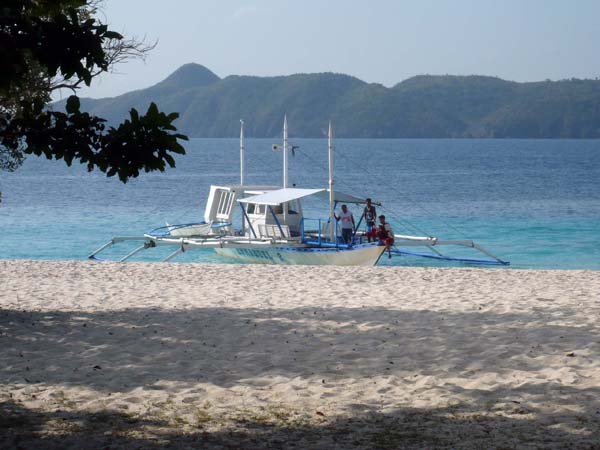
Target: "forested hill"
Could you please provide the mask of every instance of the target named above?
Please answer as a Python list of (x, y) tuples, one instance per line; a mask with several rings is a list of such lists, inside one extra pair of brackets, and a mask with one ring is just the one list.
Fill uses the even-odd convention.
[(322, 137), (329, 118), (333, 119), (337, 137), (376, 138), (432, 138), (455, 137), (536, 138), (600, 138), (600, 80), (573, 80), (519, 83), (483, 76), (416, 76), (389, 88), (376, 84), (369, 84), (351, 76), (332, 73), (302, 74), (273, 77), (231, 76), (220, 78), (205, 67), (195, 64), (186, 64), (155, 86), (111, 98), (82, 100), (83, 109), (115, 122), (120, 121), (131, 107), (144, 111), (152, 100), (164, 111), (176, 111), (181, 114), (176, 126), (191, 137), (232, 137), (238, 134), (240, 117), (244, 119), (247, 137), (272, 137), (280, 134), (284, 112), (288, 115), (291, 135), (299, 137)]

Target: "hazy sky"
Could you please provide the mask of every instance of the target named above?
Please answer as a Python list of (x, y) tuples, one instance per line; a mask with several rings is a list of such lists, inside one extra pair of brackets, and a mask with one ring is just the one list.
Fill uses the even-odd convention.
[(485, 74), (518, 81), (571, 78), (594, 78), (600, 76), (600, 0), (253, 0), (105, 0), (104, 15), (113, 30), (159, 42), (145, 62), (130, 62), (118, 67), (119, 73), (107, 75), (80, 94), (95, 97), (112, 96), (154, 84), (185, 63), (194, 62), (204, 65), (222, 77), (232, 74), (269, 75), (330, 71), (350, 74), (369, 82), (381, 83), (389, 86), (417, 74)]

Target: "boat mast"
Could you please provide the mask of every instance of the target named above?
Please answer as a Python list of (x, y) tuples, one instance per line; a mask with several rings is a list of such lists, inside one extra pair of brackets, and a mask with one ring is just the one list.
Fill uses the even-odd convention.
[[(244, 184), (244, 145), (244, 121), (240, 118), (240, 125), (241, 123), (240, 130), (240, 185), (243, 186)], [(245, 218), (246, 217), (242, 216), (241, 221), (241, 229), (242, 233), (245, 233)]]
[(284, 115), (283, 136), (283, 188), (288, 188), (288, 132), (287, 117), (288, 116)]
[[(283, 187), (284, 189), (288, 187), (288, 132), (287, 117), (288, 116), (284, 115), (283, 138)], [(287, 203), (282, 204), (283, 210), (283, 219), (284, 223), (287, 223), (287, 213), (288, 207)]]
[(328, 136), (328, 155), (329, 177), (328, 183), (329, 187), (329, 208), (330, 230), (330, 238), (331, 242), (335, 242), (336, 231), (336, 226), (334, 206), (335, 199), (334, 198), (334, 188), (333, 155), (332, 132), (332, 126), (331, 121), (329, 121)]
[(240, 121), (240, 125), (241, 123), (240, 132), (240, 185), (244, 186), (244, 122), (241, 118)]

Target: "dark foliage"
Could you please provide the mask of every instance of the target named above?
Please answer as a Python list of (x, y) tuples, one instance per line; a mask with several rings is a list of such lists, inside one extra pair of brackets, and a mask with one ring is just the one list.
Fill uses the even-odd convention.
[(184, 135), (176, 133), (172, 122), (179, 116), (175, 113), (167, 114), (160, 112), (154, 103), (149, 106), (146, 114), (141, 117), (135, 108), (128, 112), (129, 118), (119, 125), (107, 127), (104, 119), (81, 111), (79, 97), (71, 95), (66, 102), (65, 112), (50, 111), (46, 108), (52, 92), (57, 89), (70, 89), (75, 92), (81, 84), (90, 85), (93, 78), (129, 56), (136, 56), (147, 49), (111, 30), (94, 16), (96, 9), (91, 0), (6, 0), (0, 8), (0, 58), (2, 65), (0, 76), (0, 169), (13, 170), (20, 165), (24, 153), (44, 155), (48, 158), (63, 159), (69, 165), (76, 160), (87, 165), (88, 170), (98, 169), (125, 182), (143, 171), (164, 170), (167, 165), (173, 167), (175, 162), (171, 153), (185, 154), (177, 139), (188, 139)]

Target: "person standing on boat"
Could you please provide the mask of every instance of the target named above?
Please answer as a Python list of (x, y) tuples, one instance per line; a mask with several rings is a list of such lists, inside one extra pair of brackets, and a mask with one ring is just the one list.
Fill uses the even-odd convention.
[(385, 215), (380, 215), (379, 218), (380, 223), (379, 225), (378, 234), (379, 240), (385, 244), (385, 251), (388, 251), (388, 257), (391, 258), (391, 247), (394, 243), (394, 233), (392, 228), (390, 224), (385, 221)]
[(366, 235), (369, 243), (372, 239), (374, 240), (377, 236), (376, 223), (376, 208), (372, 205), (372, 201), (369, 197), (366, 200), (366, 205), (363, 211), (363, 216), (365, 220), (367, 231)]
[(342, 238), (344, 242), (349, 245), (352, 243), (352, 239), (354, 231), (355, 225), (353, 214), (348, 210), (347, 205), (341, 205), (341, 212), (339, 216), (336, 215), (335, 218), (337, 221), (341, 221)]

